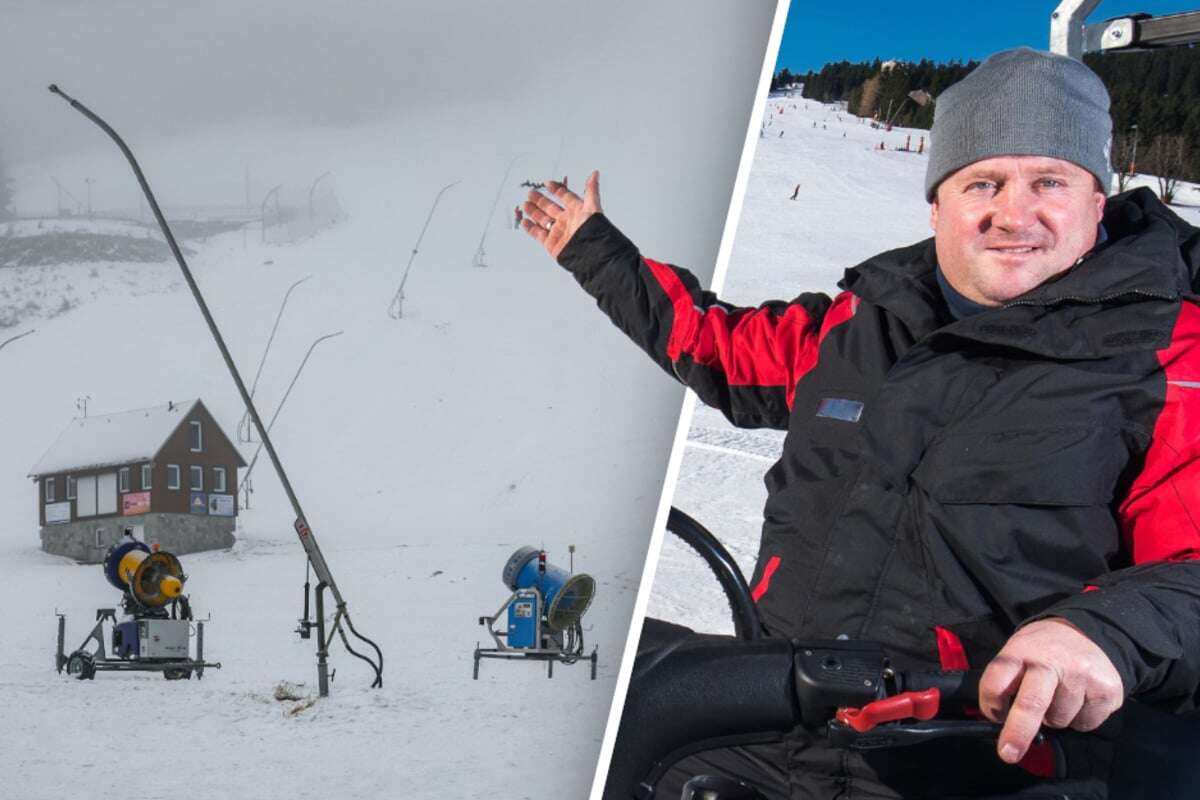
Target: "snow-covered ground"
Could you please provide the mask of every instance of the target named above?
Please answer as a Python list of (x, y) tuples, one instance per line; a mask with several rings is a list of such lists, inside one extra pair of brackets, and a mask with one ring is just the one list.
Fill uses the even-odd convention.
[[(769, 98), (765, 110), (763, 135), (759, 138), (721, 298), (737, 304), (756, 305), (770, 298), (787, 299), (807, 290), (833, 294), (844, 270), (879, 252), (931, 236), (922, 188), (927, 157), (915, 152), (925, 131), (898, 129), (886, 133), (836, 107), (798, 98)], [(728, 547), (749, 579), (757, 556), (762, 510), (767, 495), (761, 476), (778, 457), (784, 432), (734, 429), (718, 412), (698, 404), (689, 432), (673, 503), (710, 528)], [(702, 560), (669, 534), (665, 538), (647, 613), (710, 632), (733, 633), (727, 602)], [(1200, 193), (1194, 185), (1183, 183), (1173, 210), (1194, 224), (1200, 224)], [(1129, 187), (1156, 185), (1152, 177), (1139, 176)], [(913, 152), (898, 152), (910, 135)], [(796, 200), (789, 199), (799, 183)], [(876, 150), (882, 140), (888, 150)]]
[[(602, 169), (614, 218), (648, 247), (682, 250), (699, 265), (712, 265), (732, 185), (741, 142), (761, 61), (761, 49), (716, 91), (665, 94), (696, 62), (651, 65), (590, 51), (605, 67), (558, 97), (532, 94), (520, 103), (470, 104), (369, 126), (290, 129), (225, 126), (138, 148), (136, 131), (125, 131), (155, 188), (174, 198), (197, 176), (254, 163), (257, 176), (334, 172), (348, 219), (304, 243), (276, 247), (240, 231), (192, 244), (191, 266), (246, 380), (252, 377), (284, 293), (298, 279), (258, 388), (259, 407), (268, 419), (313, 340), (340, 331), (317, 347), (271, 434), (360, 631), (378, 642), (386, 658), (383, 690), (371, 690), (369, 669), (334, 644), (332, 697), (294, 715), (271, 695), (280, 681), (302, 682), (315, 693), (315, 646), (292, 633), (301, 610), (305, 560), (291, 528), (292, 514), (264, 456), (254, 470), (252, 508), (242, 512), (234, 549), (182, 557), (194, 608), (209, 623), (205, 654), (224, 665), (201, 680), (168, 683), (159, 676), (104, 674), (80, 683), (52, 669), (56, 609), (67, 613), (67, 649), (84, 639), (97, 609), (120, 601), (98, 569), (39, 552), (35, 486), (24, 477), (87, 397), (91, 415), (200, 397), (232, 438), (242, 411), (235, 389), (175, 264), (98, 263), (0, 270), (0, 299), (22, 310), (19, 323), (0, 328), (0, 340), (34, 329), (1, 350), (0, 605), (7, 613), (0, 659), (0, 796), (34, 799), (91, 796), (136, 766), (155, 775), (135, 791), (146, 798), (583, 797), (590, 785), (683, 393), (603, 319), (576, 283), (511, 223), (522, 180), (569, 174), (574, 186), (593, 166)], [(541, 665), (484, 661), (479, 682), (471, 681), (472, 648), (487, 637), (476, 621), (506, 599), (499, 572), (511, 552), (525, 543), (546, 547), (552, 562), (565, 566), (574, 543), (576, 568), (597, 578), (597, 597), (583, 622), (587, 644), (599, 646), (599, 680), (589, 682), (587, 666), (559, 667), (550, 681)], [(70, 168), (115, 184), (125, 168), (98, 131), (101, 147), (72, 156)], [(438, 189), (456, 179), (438, 206), (408, 279), (403, 321), (385, 313)], [(506, 166), (519, 155), (486, 233), (487, 268), (471, 266)], [(628, 30), (625, 45), (667, 35), (678, 23), (667, 10), (651, 14), (660, 32)], [(12, 171), (27, 186), (43, 180), (54, 164), (25, 164)], [(111, 97), (92, 106), (120, 128), (121, 110)], [(564, 117), (558, 103), (576, 91), (590, 98)], [(63, 105), (61, 125), (90, 125)], [(651, 69), (663, 82), (634, 81)]]

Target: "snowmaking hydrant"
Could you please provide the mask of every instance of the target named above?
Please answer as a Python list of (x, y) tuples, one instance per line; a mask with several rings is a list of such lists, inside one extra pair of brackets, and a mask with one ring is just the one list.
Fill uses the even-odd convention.
[[(194, 621), (189, 599), (182, 593), (187, 578), (177, 557), (135, 539), (128, 528), (121, 541), (109, 549), (102, 564), (106, 580), (123, 593), (122, 609), (127, 619), (118, 622), (116, 608), (97, 608), (95, 626), (80, 646), (68, 656), (64, 655), (65, 615), (59, 612), (56, 668), (80, 679), (94, 679), (96, 671), (161, 671), (166, 679), (201, 678), (206, 667), (220, 668), (221, 664), (205, 662), (203, 654), (204, 621)], [(104, 635), (106, 622), (111, 624), (111, 657), (107, 655)], [(189, 642), (194, 628), (197, 656), (191, 659)]]
[[(480, 616), (479, 624), (485, 626), (496, 647), (482, 648), (477, 644), (474, 654), (473, 678), (478, 679), (481, 658), (522, 659), (547, 662), (548, 677), (552, 677), (555, 661), (571, 665), (582, 658), (591, 661), (591, 679), (596, 680), (597, 650), (594, 646), (590, 656), (584, 656), (584, 643), (581, 619), (587, 610), (595, 593), (595, 579), (584, 573), (575, 573), (547, 563), (545, 551), (527, 545), (518, 549), (508, 560), (502, 572), (502, 580), (512, 593), (493, 616)], [(503, 618), (506, 625), (504, 630), (496, 630), (495, 624)]]

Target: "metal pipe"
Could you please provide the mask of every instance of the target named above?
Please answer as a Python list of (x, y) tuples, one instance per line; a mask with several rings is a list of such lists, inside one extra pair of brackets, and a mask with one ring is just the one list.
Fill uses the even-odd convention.
[(30, 335), (35, 332), (36, 329), (32, 329), (24, 333), (19, 334), (8, 339), (0, 343), (0, 349), (13, 342), (26, 336)]
[(328, 641), (325, 635), (324, 594), (327, 584), (323, 580), (316, 586), (316, 621), (318, 632), (318, 685), (320, 698), (329, 696), (328, 655)]
[(157, 201), (136, 159), (121, 137), (102, 119), (85, 106), (64, 93), (55, 85), (50, 85), (50, 91), (61, 96), (74, 108), (88, 118), (112, 138), (127, 159), (143, 191), (168, 244), (211, 332), (245, 405), (250, 410), (251, 416), (262, 437), (262, 444), (266, 449), (296, 516), (294, 528), (317, 576), (329, 586), (339, 610), (348, 617), (345, 601), (338, 588), (312, 530), (306, 520), (298, 499), (237, 368)]
[[(254, 396), (262, 372), (272, 343), (275, 336), (285, 308), (292, 292), (295, 288), (313, 276), (309, 275), (292, 284), (287, 291), (279, 309), (250, 389), (250, 397)], [(243, 440), (242, 433), (248, 422), (248, 411), (245, 411), (238, 427), (238, 439), (247, 442), (251, 441), (249, 431)]]
[[(322, 336), (315, 340), (311, 345), (277, 407), (266, 429), (267, 433), (271, 430), (310, 356), (317, 345), (323, 341), (341, 335), (342, 331)], [(239, 491), (248, 482), (254, 467), (263, 448), (266, 443), (266, 435), (260, 427), (260, 432), (263, 436), (263, 441), (256, 450), (254, 455), (238, 488)]]
[(472, 261), (473, 266), (480, 267), (486, 267), (484, 244), (487, 233), (494, 217), (495, 211), (514, 164), (525, 154), (520, 154), (512, 159), (498, 187), (497, 194), (487, 221), (483, 230), (477, 251)]
[(1099, 4), (1101, 0), (1063, 0), (1051, 14), (1049, 41), (1049, 48), (1051, 52), (1081, 60), (1084, 50), (1084, 23), (1087, 17)]
[(315, 190), (320, 181), (331, 174), (331, 171), (326, 171), (316, 178), (311, 185), (308, 197), (309, 221), (312, 225), (315, 214), (314, 205), (314, 196)]
[(264, 244), (266, 241), (266, 207), (269, 199), (276, 194), (276, 210), (278, 211), (279, 205), (276, 193), (282, 188), (282, 183), (272, 188), (264, 197), (261, 207), (261, 218), (262, 234), (261, 239)]
[(455, 181), (442, 188), (437, 194), (416, 242), (412, 250), (399, 287), (388, 309), (389, 316), (395, 319), (401, 319), (403, 315), (402, 305), (404, 298), (404, 287), (426, 231), (443, 194), (450, 188), (457, 184), (461, 181)]

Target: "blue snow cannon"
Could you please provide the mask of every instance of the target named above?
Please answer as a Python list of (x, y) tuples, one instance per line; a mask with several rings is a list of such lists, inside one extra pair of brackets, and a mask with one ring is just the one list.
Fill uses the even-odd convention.
[[(545, 551), (528, 545), (518, 549), (507, 561), (502, 572), (502, 581), (512, 593), (495, 615), (480, 617), (478, 622), (486, 627), (497, 647), (491, 648), (476, 647), (474, 659), (474, 678), (478, 679), (479, 663), (482, 658), (503, 658), (547, 661), (549, 678), (553, 676), (553, 662), (572, 664), (584, 657), (591, 661), (591, 678), (596, 678), (597, 653), (595, 646), (590, 656), (585, 656), (581, 620), (595, 595), (595, 579), (584, 573), (578, 573), (547, 563)], [(506, 623), (506, 629), (496, 630), (494, 626), (502, 618)]]

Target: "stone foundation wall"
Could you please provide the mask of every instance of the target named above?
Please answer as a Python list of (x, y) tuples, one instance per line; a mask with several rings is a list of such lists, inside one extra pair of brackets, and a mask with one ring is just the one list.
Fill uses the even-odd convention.
[(141, 515), (98, 518), (45, 526), (40, 529), (41, 547), (45, 552), (70, 557), (82, 563), (101, 563), (107, 550), (121, 538), (126, 527), (133, 527), (135, 537), (149, 545), (158, 543), (162, 549), (177, 555), (209, 550), (226, 549), (234, 544), (235, 518), (185, 514), (151, 513)]

